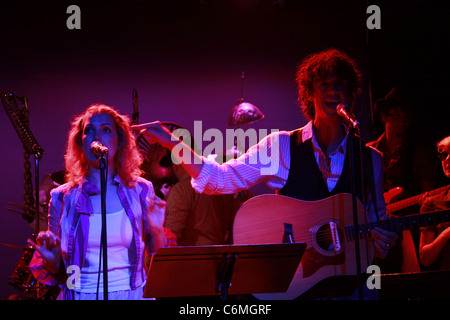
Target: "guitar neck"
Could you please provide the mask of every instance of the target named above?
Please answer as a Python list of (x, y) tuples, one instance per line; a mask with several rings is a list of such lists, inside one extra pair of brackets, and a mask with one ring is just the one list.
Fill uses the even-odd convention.
[[(421, 195), (414, 196), (410, 198), (398, 201), (398, 202), (393, 203), (386, 206), (386, 213), (390, 214), (397, 211), (401, 210), (420, 203), (421, 198), (425, 195), (423, 194), (419, 194)], [(432, 196), (437, 194), (443, 191), (449, 187), (450, 186), (445, 186), (428, 192), (429, 195)]]
[[(450, 210), (443, 210), (434, 212), (394, 218), (389, 219), (382, 221), (375, 222), (366, 224), (359, 224), (360, 236), (360, 240), (368, 236), (370, 230), (376, 227), (379, 227), (385, 230), (390, 231), (397, 233), (414, 228), (419, 227), (427, 226), (436, 225), (440, 223), (450, 221)], [(354, 226), (349, 226), (345, 227), (348, 240), (354, 240)]]

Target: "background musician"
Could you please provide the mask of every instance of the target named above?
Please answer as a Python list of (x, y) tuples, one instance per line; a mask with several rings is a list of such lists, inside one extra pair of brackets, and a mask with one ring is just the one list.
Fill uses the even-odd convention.
[[(369, 142), (368, 145), (378, 150), (382, 154), (384, 173), (384, 183), (383, 188), (386, 204), (391, 204), (403, 199), (412, 197), (434, 189), (437, 185), (436, 168), (429, 149), (419, 142), (414, 131), (415, 117), (412, 99), (409, 98), (410, 94), (402, 87), (393, 87), (385, 97), (375, 102), (375, 117), (382, 124), (383, 132), (377, 140)], [(402, 240), (392, 250), (382, 266), (385, 273), (413, 272), (421, 271), (417, 254), (420, 230), (416, 229), (401, 232)], [(420, 209), (420, 203), (411, 203), (410, 205), (394, 212), (388, 210), (393, 216), (399, 216), (418, 213)]]
[[(420, 246), (419, 250), (421, 263), (425, 266), (431, 269), (450, 269), (450, 222), (446, 222), (433, 226), (422, 227), (421, 230)], [(421, 209), (421, 213), (432, 212), (442, 210), (446, 210), (450, 208), (450, 186), (440, 193), (436, 195), (427, 198), (422, 205)], [(443, 171), (446, 177), (450, 179), (450, 135), (437, 143), (438, 154), (441, 161)]]

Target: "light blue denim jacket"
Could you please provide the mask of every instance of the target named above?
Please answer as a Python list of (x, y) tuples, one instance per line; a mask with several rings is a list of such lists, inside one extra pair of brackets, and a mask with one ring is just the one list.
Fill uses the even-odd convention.
[[(85, 256), (87, 243), (87, 236), (89, 232), (89, 217), (93, 212), (92, 205), (89, 195), (99, 194), (100, 190), (91, 182), (84, 180), (80, 185), (71, 188), (67, 183), (51, 191), (50, 207), (48, 217), (48, 229), (61, 238), (61, 252), (65, 270), (72, 265), (82, 267)], [(166, 203), (155, 195), (152, 183), (140, 177), (132, 188), (127, 187), (117, 174), (113, 180), (118, 186), (118, 195), (132, 226), (134, 241), (129, 249), (130, 261), (133, 267), (130, 279), (130, 286), (132, 290), (143, 285), (146, 279), (144, 264), (145, 247), (151, 254), (151, 238), (147, 231), (146, 211), (157, 212), (165, 211)], [(36, 279), (44, 284), (52, 286), (57, 285), (59, 281), (43, 267), (43, 259), (36, 250), (29, 267)], [(59, 283), (62, 290), (58, 298), (68, 300), (73, 299), (73, 291), (68, 288), (66, 283)]]

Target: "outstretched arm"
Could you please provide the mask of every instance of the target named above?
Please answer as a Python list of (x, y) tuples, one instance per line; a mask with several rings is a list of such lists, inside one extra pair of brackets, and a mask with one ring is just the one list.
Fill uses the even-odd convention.
[[(172, 155), (183, 167), (191, 177), (196, 178), (202, 170), (203, 162), (202, 157), (197, 154), (192, 148), (182, 141), (175, 135), (170, 132), (160, 121), (153, 122), (131, 126), (133, 130), (137, 130), (147, 138), (151, 144), (157, 143), (171, 151)], [(183, 152), (182, 157), (179, 152), (173, 152), (175, 147)], [(188, 152), (187, 156), (184, 152)]]

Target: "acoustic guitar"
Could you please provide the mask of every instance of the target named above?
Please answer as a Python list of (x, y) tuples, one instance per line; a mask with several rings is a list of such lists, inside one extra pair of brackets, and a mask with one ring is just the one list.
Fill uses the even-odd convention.
[[(245, 202), (238, 211), (236, 215), (233, 228), (234, 244), (267, 244), (297, 242), (306, 243), (307, 247), (296, 272), (287, 291), (283, 293), (255, 294), (256, 298), (264, 300), (269, 299), (278, 299), (289, 300), (297, 298), (323, 280), (334, 276), (357, 275), (357, 265), (355, 255), (355, 243), (353, 219), (352, 194), (340, 194), (316, 201), (303, 201), (280, 195), (267, 194), (256, 196)], [(438, 212), (395, 218), (373, 223), (365, 223), (363, 204), (357, 200), (358, 223), (358, 240), (360, 245), (361, 271), (365, 272), (372, 261), (374, 252), (373, 245), (370, 235), (370, 230), (377, 226), (396, 233), (415, 227), (438, 224), (450, 220), (450, 210)]]

